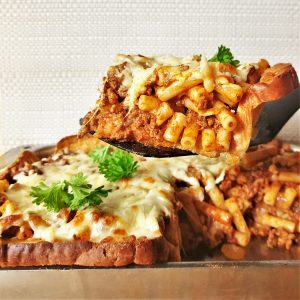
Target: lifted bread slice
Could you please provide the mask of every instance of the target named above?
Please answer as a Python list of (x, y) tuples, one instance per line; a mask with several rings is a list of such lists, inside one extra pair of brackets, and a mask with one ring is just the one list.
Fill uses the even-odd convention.
[(215, 157), (225, 152), (241, 157), (248, 148), (255, 123), (265, 102), (276, 100), (290, 93), (299, 85), (295, 69), (289, 64), (277, 64), (270, 68), (268, 63), (264, 60), (260, 60), (257, 64), (246, 64), (236, 67), (232, 65), (218, 62), (208, 62), (205, 57), (194, 56), (181, 58), (172, 56), (159, 56), (147, 57), (139, 55), (118, 55), (115, 63), (109, 68), (100, 91), (101, 95), (94, 109), (85, 116), (81, 130), (79, 135), (92, 134), (98, 138), (104, 138), (123, 141), (136, 141), (150, 146), (176, 148), (190, 151), (211, 157)]

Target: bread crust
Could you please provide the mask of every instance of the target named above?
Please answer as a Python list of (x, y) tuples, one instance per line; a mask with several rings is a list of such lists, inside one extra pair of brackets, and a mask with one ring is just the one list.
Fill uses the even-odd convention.
[(66, 266), (71, 265), (112, 267), (111, 266), (119, 267), (134, 263), (140, 265), (149, 265), (158, 262), (163, 262), (168, 261), (170, 252), (167, 240), (163, 237), (152, 239), (148, 239), (144, 237), (136, 239), (133, 235), (119, 240), (115, 240), (111, 238), (107, 238), (98, 243), (94, 243), (87, 241), (56, 242), (34, 241), (15, 242), (7, 241), (0, 241), (0, 267), (18, 267), (39, 266), (62, 265)]
[(98, 243), (93, 243), (89, 241), (67, 241), (47, 242), (40, 240), (20, 240), (14, 239), (0, 240), (0, 267), (17, 267), (40, 266), (61, 265), (66, 266), (70, 265), (108, 267), (118, 267), (131, 264), (144, 265), (149, 265), (160, 262), (175, 261), (181, 261), (180, 249), (181, 239), (177, 213), (175, 213), (169, 218), (165, 219), (163, 232), (163, 235), (157, 238), (151, 239), (144, 237), (129, 236), (118, 239), (109, 236)]
[(255, 125), (260, 115), (265, 103), (275, 101), (286, 96), (299, 86), (299, 83), (296, 71), (291, 64), (287, 64), (279, 63), (270, 68), (266, 69), (264, 73), (263, 73), (259, 82), (250, 86), (240, 103), (237, 110), (238, 126), (233, 137), (234, 141), (232, 148), (233, 153), (242, 156), (246, 151), (248, 149)]
[(54, 152), (57, 153), (64, 150), (64, 149), (68, 149), (71, 152), (76, 152), (80, 150), (85, 152), (86, 153), (90, 152), (93, 148), (101, 146), (107, 146), (108, 144), (102, 141), (91, 135), (87, 135), (81, 138), (80, 138), (76, 135), (71, 135), (73, 136), (68, 136), (63, 138), (56, 144)]

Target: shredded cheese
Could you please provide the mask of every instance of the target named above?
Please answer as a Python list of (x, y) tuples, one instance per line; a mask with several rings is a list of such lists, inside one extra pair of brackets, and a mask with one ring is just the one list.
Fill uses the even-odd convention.
[[(159, 221), (162, 216), (169, 216), (173, 213), (174, 185), (175, 180), (180, 180), (185, 182), (193, 188), (197, 189), (200, 185), (197, 178), (189, 174), (188, 169), (192, 166), (206, 178), (210, 186), (216, 184), (213, 178), (222, 174), (226, 166), (226, 158), (213, 159), (200, 156), (192, 156), (172, 158), (143, 158), (139, 159), (139, 167), (133, 178), (121, 180), (116, 182), (109, 182), (99, 173), (98, 168), (85, 153), (81, 152), (76, 154), (65, 154), (60, 158), (53, 156), (54, 161), (44, 164), (40, 162), (33, 163), (35, 167), (42, 171), (38, 174), (32, 171), (27, 174), (21, 173), (15, 176), (16, 183), (12, 185), (6, 193), (9, 200), (14, 205), (3, 205), (0, 220), (13, 214), (21, 214), (22, 218), (16, 222), (20, 224), (24, 221), (28, 221), (30, 226), (34, 230), (33, 238), (51, 242), (58, 240), (74, 240), (87, 231), (89, 235), (88, 239), (93, 242), (98, 242), (109, 236), (118, 237), (120, 232), (125, 236), (133, 235), (137, 237), (145, 236), (149, 238), (159, 237), (161, 233), (159, 225)], [(87, 177), (89, 183), (95, 188), (102, 185), (112, 190), (98, 207), (89, 207), (77, 213), (74, 219), (67, 223), (57, 213), (48, 211), (43, 205), (37, 205), (33, 203), (30, 194), (31, 187), (37, 185), (43, 181), (48, 185), (57, 181), (67, 180), (78, 172), (83, 172)], [(31, 216), (39, 216), (45, 222), (35, 222)], [(98, 221), (92, 216), (96, 213), (99, 217)], [(203, 201), (204, 195), (199, 195), (199, 199)], [(0, 236), (3, 229), (0, 224)]]
[(120, 54), (116, 56), (115, 61), (113, 65), (119, 65), (126, 62), (126, 67), (122, 70), (121, 75), (123, 78), (122, 85), (128, 89), (127, 95), (124, 101), (124, 105), (128, 106), (129, 108), (133, 108), (136, 100), (141, 93), (145, 92), (145, 87), (147, 81), (155, 71), (157, 67), (164, 65), (165, 66), (176, 66), (183, 65), (187, 66), (192, 70), (197, 70), (199, 74), (199, 62), (193, 57), (178, 57), (171, 55), (160, 55), (148, 57), (143, 56), (139, 55), (126, 55)]
[[(118, 76), (122, 77), (122, 86), (128, 90), (124, 101), (124, 105), (132, 109), (134, 106), (138, 97), (146, 91), (147, 82), (159, 66), (178, 66), (180, 65), (188, 67), (188, 71), (190, 74), (190, 79), (203, 79), (203, 65), (208, 64), (207, 59), (203, 56), (201, 56), (201, 60), (193, 56), (182, 57), (178, 57), (171, 55), (160, 55), (145, 57), (147, 56), (135, 55), (128, 55), (120, 54), (115, 57), (114, 66), (125, 64), (125, 67), (120, 72)], [(246, 82), (249, 71), (254, 67), (258, 69), (258, 64), (242, 64), (237, 67), (237, 74), (233, 76), (237, 82), (243, 81)], [(216, 67), (213, 68), (215, 77), (217, 76), (224, 75), (231, 76), (230, 72), (222, 71), (219, 70), (219, 62), (208, 62)]]

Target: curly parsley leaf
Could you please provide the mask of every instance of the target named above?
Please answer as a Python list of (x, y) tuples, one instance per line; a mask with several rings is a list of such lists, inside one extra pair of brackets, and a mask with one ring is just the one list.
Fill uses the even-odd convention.
[(72, 176), (69, 180), (65, 180), (62, 182), (54, 183), (49, 186), (42, 182), (37, 186), (31, 188), (30, 195), (34, 198), (33, 202), (39, 205), (42, 204), (49, 210), (58, 212), (61, 208), (66, 207), (70, 210), (83, 209), (88, 206), (93, 205), (98, 205), (102, 202), (102, 198), (107, 196), (110, 191), (105, 189), (101, 186), (93, 190), (92, 187), (87, 181), (87, 179), (82, 172)]
[(69, 189), (73, 196), (72, 200), (69, 204), (69, 210), (73, 210), (81, 208), (92, 205), (99, 205), (102, 201), (101, 197), (107, 197), (108, 193), (111, 190), (106, 190), (101, 186), (92, 191), (92, 185), (88, 184), (86, 176), (83, 175), (83, 173), (78, 173), (70, 178), (68, 182)]
[(223, 45), (222, 44), (219, 48), (218, 46), (218, 52), (210, 59), (208, 60), (211, 62), (220, 62), (234, 65), (235, 66), (239, 65), (240, 61), (238, 60), (234, 60), (233, 54), (231, 52), (229, 48), (227, 48)]
[(116, 181), (122, 178), (130, 178), (137, 169), (137, 163), (130, 154), (125, 152), (121, 150), (116, 150), (110, 155), (99, 165), (99, 169), (102, 174), (104, 175), (107, 180), (112, 181)]
[(67, 188), (64, 182), (58, 183), (54, 183), (49, 186), (48, 186), (43, 182), (41, 182), (38, 186), (32, 187), (31, 190), (30, 195), (34, 198), (33, 203), (38, 204), (38, 205), (42, 204), (50, 211), (59, 211), (61, 208), (66, 207), (66, 203), (69, 203), (70, 199), (69, 198), (70, 196), (68, 192), (67, 193)]
[(108, 146), (106, 147), (95, 147), (88, 155), (92, 160), (94, 164), (98, 165), (102, 163), (112, 151), (112, 148)]
[(110, 147), (97, 147), (91, 151), (89, 155), (94, 163), (98, 165), (100, 173), (102, 173), (107, 180), (113, 182), (121, 179), (122, 178), (131, 178), (136, 171), (138, 166), (132, 155), (124, 151), (117, 149), (119, 150), (112, 151)]

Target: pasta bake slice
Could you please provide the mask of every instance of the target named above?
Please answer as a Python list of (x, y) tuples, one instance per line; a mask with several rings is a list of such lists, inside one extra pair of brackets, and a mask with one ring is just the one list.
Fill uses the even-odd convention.
[(255, 123), (265, 102), (275, 100), (287, 94), (299, 85), (295, 69), (289, 64), (278, 64), (271, 67), (267, 61), (262, 59), (252, 64), (241, 64), (237, 61), (232, 59), (228, 61), (228, 56), (220, 57), (220, 55), (232, 55), (228, 49), (221, 46), (218, 55), (209, 60), (202, 56), (197, 55), (183, 58), (168, 55), (147, 57), (139, 55), (117, 55), (115, 63), (109, 67), (107, 74), (100, 89), (101, 94), (95, 108), (85, 116), (80, 133), (81, 137), (89, 132), (98, 138), (105, 138), (124, 141), (136, 141), (151, 146), (177, 148), (212, 157), (218, 156), (222, 153), (230, 153), (241, 157), (246, 151), (249, 145)]
[[(271, 248), (282, 248), (288, 250), (299, 247), (300, 225), (300, 152), (293, 151), (290, 146), (275, 140), (268, 144), (257, 147), (246, 154), (241, 164), (233, 166), (226, 171), (223, 179), (216, 185), (211, 187), (206, 185), (204, 199), (200, 202), (197, 195), (191, 191), (185, 190), (177, 192), (177, 197), (181, 201), (183, 208), (179, 213), (179, 219), (185, 253), (198, 258), (203, 248), (213, 248), (223, 244), (225, 250), (231, 249), (231, 253), (237, 249), (238, 253), (230, 255), (230, 259), (242, 259), (238, 254), (245, 253), (243, 249), (257, 236), (266, 238), (266, 245)], [(204, 185), (206, 181), (199, 173), (198, 178)]]

